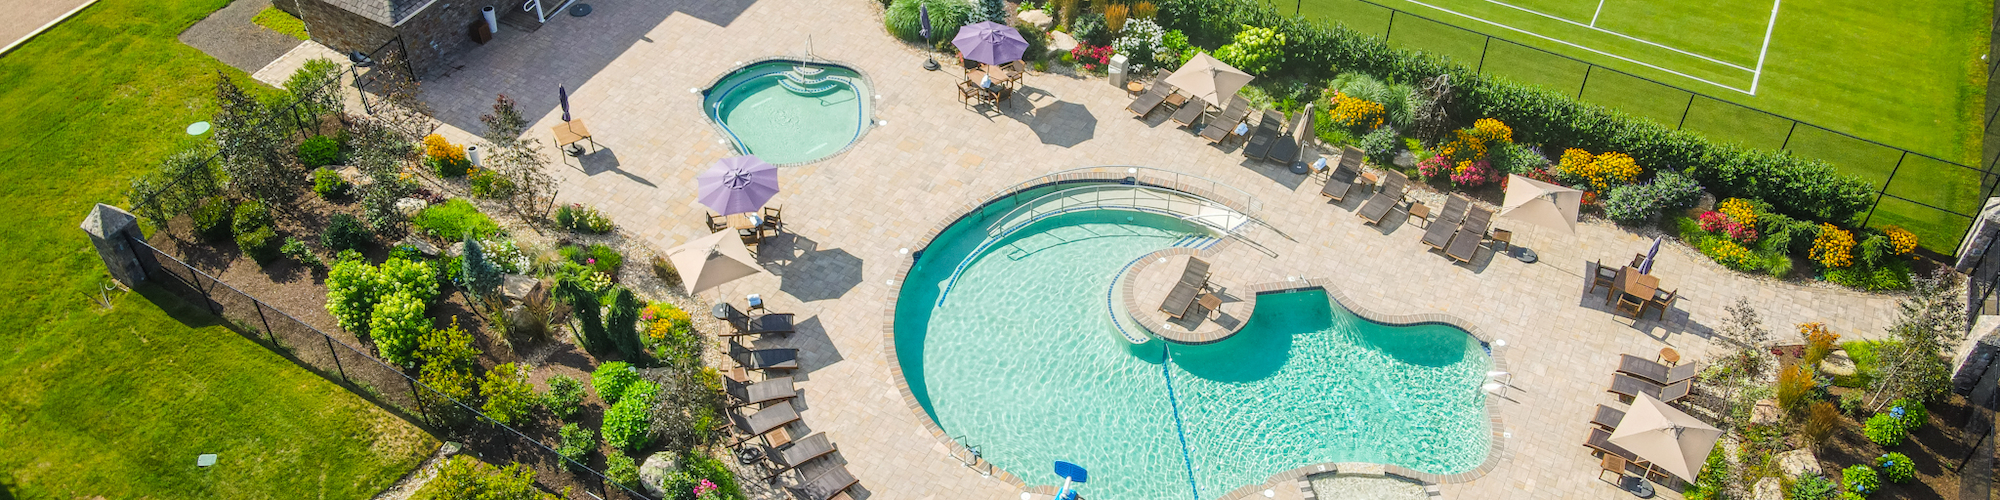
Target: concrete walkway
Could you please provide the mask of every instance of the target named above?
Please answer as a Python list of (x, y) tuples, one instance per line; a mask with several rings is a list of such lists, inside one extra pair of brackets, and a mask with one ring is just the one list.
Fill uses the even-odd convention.
[[(1674, 347), (1696, 361), (1729, 347), (1713, 337), (1726, 305), (1741, 296), (1755, 303), (1778, 339), (1792, 338), (1794, 322), (1824, 321), (1843, 336), (1877, 336), (1893, 318), (1894, 297), (1774, 282), (1727, 271), (1678, 244), (1664, 249), (1654, 273), (1684, 296), (1664, 320), (1635, 321), (1608, 313), (1600, 296), (1584, 293), (1584, 261), (1623, 263), (1651, 240), (1603, 223), (1584, 223), (1572, 237), (1498, 220), (1497, 227), (1516, 230), (1515, 243), (1540, 251), (1543, 261), (1530, 265), (1482, 251), (1471, 264), (1458, 265), (1418, 243), (1423, 231), (1398, 213), (1381, 227), (1365, 226), (1353, 213), (1359, 201), (1334, 206), (1317, 194), (1318, 183), (1276, 167), (1245, 164), (1235, 147), (1215, 148), (1159, 115), (1139, 120), (1123, 109), (1131, 97), (1101, 80), (1032, 74), (1023, 92), (999, 110), (964, 108), (955, 97), (956, 72), (920, 70), (925, 55), (883, 33), (879, 3), (867, 0), (596, 1), (589, 18), (562, 17), (533, 34), (509, 30), (454, 63), (461, 68), (423, 85), (453, 141), (469, 141), (497, 93), (512, 96), (537, 123), (530, 135), (547, 140), (557, 119), (556, 86), (568, 85), (576, 117), (584, 119), (606, 150), (585, 157), (580, 168), (560, 168), (563, 201), (594, 204), (609, 213), (622, 229), (663, 249), (703, 235), (704, 208), (695, 202), (694, 176), (708, 163), (734, 154), (704, 119), (695, 89), (754, 57), (804, 53), (809, 35), (816, 55), (858, 67), (874, 81), (880, 126), (841, 157), (780, 172), (784, 190), (770, 205), (783, 207), (790, 234), (762, 254), (775, 274), (731, 282), (709, 298), (761, 293), (774, 310), (799, 314), (800, 334), (767, 343), (802, 348), (800, 409), (808, 428), (829, 433), (870, 499), (1015, 499), (1020, 490), (961, 467), (904, 404), (883, 352), (884, 305), (905, 249), (943, 218), (1009, 185), (1054, 170), (1101, 164), (1145, 165), (1201, 175), (1251, 192), (1263, 206), (1258, 214), (1298, 240), (1261, 238), (1279, 256), (1218, 273), (1335, 278), (1360, 305), (1389, 314), (1449, 312), (1507, 341), (1519, 391), (1502, 407), (1508, 451), (1498, 469), (1476, 482), (1443, 486), (1445, 497), (1475, 499), (1613, 498), (1624, 494), (1596, 478), (1597, 463), (1582, 446), (1594, 405), (1618, 403), (1603, 391), (1620, 352), (1651, 358), (1661, 347)], [(1272, 485), (1282, 498), (1297, 498), (1298, 487)]]

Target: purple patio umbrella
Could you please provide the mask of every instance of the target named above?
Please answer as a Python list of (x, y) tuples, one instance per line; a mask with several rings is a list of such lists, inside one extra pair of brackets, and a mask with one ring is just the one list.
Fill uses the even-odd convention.
[(559, 100), (563, 112), (562, 119), (565, 123), (572, 121), (569, 102), (567, 96), (566, 86), (559, 85)]
[(1662, 237), (1656, 237), (1639, 268), (1638, 272), (1642, 274), (1649, 274), (1651, 268), (1656, 260), (1656, 256), (1661, 246)]
[(996, 65), (1021, 60), (1027, 48), (1028, 44), (1017, 29), (989, 21), (983, 21), (960, 28), (952, 43), (959, 48), (966, 59)]
[(698, 189), (700, 202), (723, 215), (754, 212), (763, 207), (779, 190), (776, 167), (762, 161), (752, 154), (724, 159), (715, 163), (707, 170), (697, 176)]

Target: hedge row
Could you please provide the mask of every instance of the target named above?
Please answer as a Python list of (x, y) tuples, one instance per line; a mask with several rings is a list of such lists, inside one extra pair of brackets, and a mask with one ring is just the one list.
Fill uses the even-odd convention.
[(1415, 82), (1450, 73), (1455, 92), (1450, 114), (1460, 128), (1481, 117), (1498, 118), (1513, 128), (1517, 142), (1543, 145), (1544, 152), (1576, 147), (1594, 152), (1621, 151), (1648, 169), (1677, 169), (1697, 180), (1718, 198), (1736, 197), (1763, 200), (1780, 213), (1805, 219), (1853, 226), (1874, 201), (1872, 184), (1856, 176), (1841, 174), (1828, 162), (1711, 141), (1694, 133), (1670, 129), (1656, 122), (1586, 102), (1540, 87), (1476, 74), (1473, 69), (1424, 53), (1393, 49), (1382, 37), (1362, 34), (1342, 26), (1286, 15), (1258, 0), (1161, 0), (1157, 20), (1165, 28), (1181, 30), (1196, 45), (1213, 48), (1226, 43), (1244, 25), (1273, 28), (1286, 37), (1282, 67), (1266, 78), (1322, 81), (1341, 71), (1358, 71), (1390, 81)]

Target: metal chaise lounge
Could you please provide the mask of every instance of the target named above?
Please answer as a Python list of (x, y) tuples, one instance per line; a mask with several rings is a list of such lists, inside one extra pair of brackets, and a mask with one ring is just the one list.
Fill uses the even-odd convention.
[(1436, 250), (1445, 250), (1460, 225), (1464, 220), (1470, 207), (1470, 200), (1460, 195), (1454, 194), (1448, 199), (1439, 216), (1438, 220), (1430, 222), (1422, 239), (1422, 243)]
[(1614, 375), (1613, 381), (1607, 391), (1624, 397), (1636, 397), (1639, 393), (1653, 396), (1663, 402), (1673, 402), (1691, 395), (1693, 391), (1692, 380), (1685, 380), (1669, 385), (1663, 385), (1619, 373)]
[(1385, 170), (1385, 177), (1382, 183), (1382, 189), (1375, 193), (1357, 213), (1361, 217), (1371, 224), (1379, 224), (1393, 208), (1401, 204), (1408, 180), (1407, 176), (1399, 171), (1391, 170)]
[(1583, 446), (1587, 447), (1602, 453), (1620, 457), (1644, 469), (1648, 467), (1648, 462), (1641, 459), (1634, 453), (1616, 444), (1610, 442), (1611, 431), (1594, 427)]
[(1249, 103), (1246, 98), (1238, 95), (1232, 97), (1231, 101), (1216, 119), (1210, 121), (1200, 132), (1200, 136), (1213, 143), (1221, 143), (1234, 133), (1234, 128), (1247, 117), (1249, 110)]
[(1195, 301), (1200, 291), (1207, 285), (1210, 263), (1196, 257), (1190, 257), (1181, 277), (1169, 292), (1160, 309), (1175, 319), (1181, 319)]
[(733, 332), (724, 332), (718, 335), (724, 337), (771, 334), (778, 334), (783, 335), (795, 332), (794, 313), (772, 313), (759, 315), (754, 317), (744, 316), (730, 321), (735, 328)]
[(1138, 97), (1128, 106), (1128, 110), (1132, 112), (1138, 117), (1142, 118), (1148, 115), (1167, 99), (1170, 92), (1164, 82), (1156, 81), (1149, 89)]
[(1260, 161), (1269, 153), (1277, 139), (1284, 121), (1284, 115), (1274, 110), (1266, 110), (1262, 115), (1258, 124), (1242, 151), (1244, 157)]
[(731, 341), (730, 357), (744, 368), (756, 370), (789, 369), (799, 369), (798, 354), (799, 350), (791, 348), (747, 349)]
[(1608, 431), (1615, 430), (1616, 426), (1620, 423), (1625, 415), (1625, 412), (1611, 407), (1599, 404), (1591, 423), (1598, 427)]
[(742, 438), (736, 441), (733, 446), (764, 435), (795, 422), (800, 421), (800, 416), (790, 403), (776, 405), (762, 409), (751, 415), (745, 417), (734, 411), (728, 413), (736, 429), (746, 435)]
[(1270, 149), (1265, 156), (1265, 161), (1277, 164), (1284, 167), (1290, 167), (1298, 158), (1304, 137), (1314, 132), (1306, 129), (1302, 134), (1297, 129), (1308, 122), (1304, 113), (1300, 113), (1285, 124), (1280, 136), (1273, 142)]
[(1177, 123), (1184, 127), (1192, 127), (1199, 118), (1204, 115), (1207, 109), (1208, 105), (1202, 98), (1191, 98), (1172, 114), (1171, 119)]
[(829, 500), (853, 486), (859, 483), (844, 466), (834, 466), (815, 477), (803, 485), (788, 488), (798, 497), (804, 500)]
[(1337, 202), (1344, 202), (1344, 198), (1352, 189), (1364, 159), (1364, 152), (1357, 148), (1349, 146), (1344, 148), (1321, 191), (1322, 195), (1332, 199)]
[(1470, 262), (1476, 253), (1480, 245), (1484, 240), (1494, 212), (1488, 210), (1472, 209), (1461, 224), (1445, 250), (1447, 256), (1460, 262)]
[(1649, 360), (1626, 354), (1621, 354), (1620, 365), (1616, 371), (1657, 384), (1665, 385), (1672, 384), (1691, 379), (1698, 375), (1703, 367), (1692, 363), (1671, 367)]
[(779, 469), (765, 477), (767, 481), (774, 480), (785, 472), (793, 470), (812, 460), (832, 453), (837, 449), (824, 433), (815, 433), (805, 438), (777, 448), (768, 448), (764, 457)]
[(728, 377), (723, 377), (725, 392), (737, 402), (733, 406), (745, 406), (769, 402), (788, 400), (796, 396), (796, 390), (793, 378), (788, 376), (775, 378), (752, 384), (743, 383)]

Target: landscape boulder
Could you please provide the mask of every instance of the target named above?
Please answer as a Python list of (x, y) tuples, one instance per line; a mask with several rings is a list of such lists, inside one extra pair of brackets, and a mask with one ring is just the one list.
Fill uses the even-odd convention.
[(678, 457), (672, 452), (660, 452), (646, 457), (639, 467), (639, 476), (645, 490), (656, 497), (667, 497), (668, 493), (664, 490), (662, 486), (666, 477), (679, 470)]
[(1046, 11), (1042, 10), (1026, 10), (1017, 14), (1017, 18), (1038, 28), (1045, 31), (1050, 29), (1053, 25), (1054, 21), (1052, 16)]

